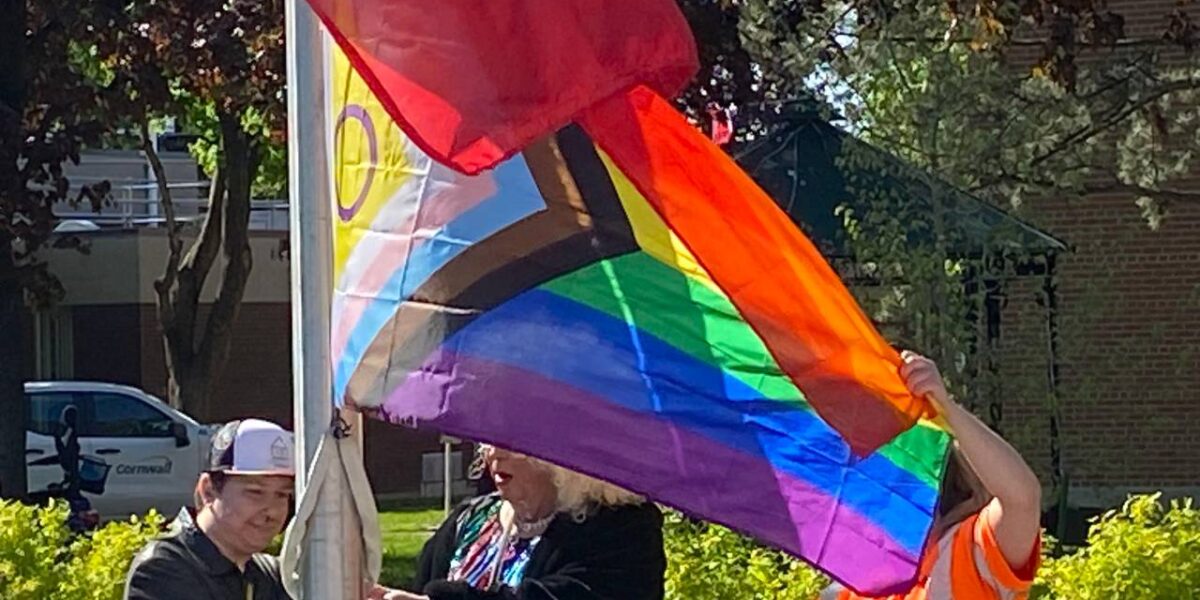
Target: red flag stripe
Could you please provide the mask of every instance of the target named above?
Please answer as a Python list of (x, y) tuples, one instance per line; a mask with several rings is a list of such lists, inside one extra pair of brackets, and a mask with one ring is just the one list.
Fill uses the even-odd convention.
[(643, 83), (668, 96), (683, 88), (697, 68), (696, 48), (686, 21), (672, 0), (440, 0), (435, 3), (416, 0), (308, 0), (311, 6), (397, 123), (430, 157), (470, 174), (493, 166), (535, 139), (570, 122), (583, 108)]

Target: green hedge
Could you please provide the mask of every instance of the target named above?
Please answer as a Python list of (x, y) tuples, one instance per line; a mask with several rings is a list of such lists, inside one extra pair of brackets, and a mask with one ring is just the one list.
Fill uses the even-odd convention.
[(0, 505), (0, 598), (7, 600), (119, 600), (122, 596), (125, 577), (133, 557), (144, 544), (161, 531), (163, 518), (156, 513), (124, 522), (112, 522), (87, 535), (74, 535), (66, 526), (68, 511), (65, 503), (55, 502), (46, 507), (34, 507), (4, 500)]
[[(1050, 542), (1032, 597), (1042, 600), (1200, 600), (1200, 512), (1188, 500), (1163, 504), (1158, 494), (1132, 497), (1121, 509), (1108, 512), (1093, 522), (1085, 548), (1060, 553)], [(67, 508), (60, 502), (41, 509), (12, 502), (0, 502), (0, 598), (7, 600), (119, 600), (129, 563), (140, 547), (162, 530), (163, 518), (154, 512), (142, 519), (111, 523), (89, 535), (75, 536), (66, 528)], [(665, 542), (668, 557), (667, 600), (700, 600), (726, 598), (753, 600), (812, 600), (829, 582), (814, 570), (778, 551), (770, 550), (723, 527), (690, 521), (672, 512), (666, 521)]]
[[(1163, 504), (1157, 494), (1132, 497), (1121, 509), (1110, 511), (1093, 521), (1086, 548), (1063, 552), (1049, 539), (1032, 597), (1044, 600), (1200, 600), (1200, 513), (1188, 500)], [(723, 527), (688, 521), (677, 514), (668, 515), (665, 535), (668, 557), (667, 600), (696, 600), (726, 598), (758, 600), (813, 600), (828, 583), (826, 579), (799, 561), (777, 551), (770, 550)]]

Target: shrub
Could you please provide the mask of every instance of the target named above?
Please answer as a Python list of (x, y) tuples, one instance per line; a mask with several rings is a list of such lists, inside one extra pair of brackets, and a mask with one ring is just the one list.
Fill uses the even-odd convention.
[(1095, 520), (1089, 531), (1087, 546), (1060, 558), (1046, 560), (1038, 574), (1037, 597), (1056, 600), (1168, 600), (1200, 599), (1200, 513), (1189, 500), (1176, 500), (1164, 506), (1158, 494), (1131, 497), (1120, 510), (1110, 511)]
[(691, 600), (725, 598), (752, 600), (813, 600), (828, 584), (829, 580), (801, 561), (781, 552), (769, 549), (724, 527), (691, 521), (672, 511), (667, 513), (664, 534), (668, 565), (666, 576), (666, 600)]
[(0, 505), (0, 598), (7, 600), (41, 600), (49, 598), (76, 600), (119, 600), (122, 596), (125, 577), (132, 559), (140, 548), (161, 531), (164, 518), (153, 512), (143, 518), (136, 517), (124, 522), (111, 522), (90, 534), (74, 535), (67, 527), (68, 508), (61, 502), (53, 502), (45, 507), (35, 507), (4, 500)]
[[(1084, 549), (1060, 549), (1052, 538), (1045, 537), (1043, 562), (1031, 597), (1040, 600), (1200, 600), (1200, 511), (1188, 500), (1178, 500), (1164, 506), (1158, 494), (1131, 497), (1121, 509), (1111, 511), (1094, 520)], [(747, 599), (814, 600), (829, 581), (802, 562), (780, 552), (771, 550), (723, 527), (690, 521), (673, 512), (668, 512), (665, 529), (665, 544), (668, 558), (667, 600)]]

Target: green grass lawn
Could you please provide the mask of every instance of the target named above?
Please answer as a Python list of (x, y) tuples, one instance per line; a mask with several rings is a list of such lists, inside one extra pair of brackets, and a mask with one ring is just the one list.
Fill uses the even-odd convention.
[(382, 535), (383, 561), (380, 583), (390, 587), (399, 587), (408, 584), (414, 572), (416, 559), (423, 545), (443, 519), (444, 515), (441, 509), (420, 508), (401, 508), (389, 509), (380, 507), (380, 526)]

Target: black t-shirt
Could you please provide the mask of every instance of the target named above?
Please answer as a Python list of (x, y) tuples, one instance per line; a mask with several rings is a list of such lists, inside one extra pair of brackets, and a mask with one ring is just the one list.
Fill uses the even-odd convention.
[(199, 529), (190, 525), (184, 525), (166, 537), (151, 542), (134, 559), (126, 583), (124, 600), (291, 600), (282, 585), (277, 558), (264, 554), (255, 554), (242, 571), (221, 553), (214, 543)]

